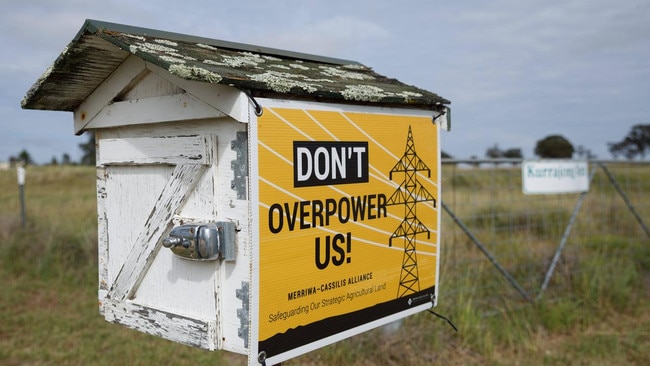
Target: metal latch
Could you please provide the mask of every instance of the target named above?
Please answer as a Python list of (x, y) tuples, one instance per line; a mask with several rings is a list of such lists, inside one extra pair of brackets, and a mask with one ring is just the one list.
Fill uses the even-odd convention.
[(173, 253), (183, 258), (195, 260), (215, 260), (220, 258), (226, 261), (230, 261), (235, 260), (236, 256), (235, 233), (235, 224), (231, 222), (209, 222), (211, 223), (191, 224), (182, 225), (172, 229), (169, 236), (163, 240), (163, 246), (172, 250)]

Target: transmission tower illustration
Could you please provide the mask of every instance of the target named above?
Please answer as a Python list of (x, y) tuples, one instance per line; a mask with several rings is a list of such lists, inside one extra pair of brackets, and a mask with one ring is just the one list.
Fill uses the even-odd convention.
[(416, 235), (426, 233), (429, 239), (430, 231), (417, 217), (417, 204), (424, 202), (433, 202), (433, 207), (436, 208), (436, 199), (418, 180), (418, 172), (425, 172), (430, 177), (430, 168), (417, 156), (411, 128), (409, 125), (405, 151), (401, 158), (390, 171), (389, 178), (393, 181), (393, 175), (403, 175), (403, 181), (387, 201), (387, 205), (404, 205), (404, 219), (389, 238), (389, 246), (393, 245), (393, 239), (403, 238), (404, 244), (404, 250), (397, 298), (420, 291), (416, 247)]

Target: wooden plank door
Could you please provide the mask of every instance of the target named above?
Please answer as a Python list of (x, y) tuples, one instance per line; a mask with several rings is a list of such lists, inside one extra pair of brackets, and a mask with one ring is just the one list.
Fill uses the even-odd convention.
[[(104, 315), (107, 320), (172, 340), (206, 349), (219, 349), (221, 344), (217, 336), (216, 277), (218, 262), (195, 262), (176, 257), (169, 251), (161, 249), (163, 240), (184, 213), (189, 198), (202, 203), (192, 203), (188, 220), (207, 221), (214, 218), (214, 176), (217, 137), (213, 135), (188, 135), (190, 136), (121, 138), (99, 139), (98, 160), (99, 171), (98, 200), (100, 216), (100, 299)], [(188, 297), (193, 297), (199, 304), (191, 307)]]

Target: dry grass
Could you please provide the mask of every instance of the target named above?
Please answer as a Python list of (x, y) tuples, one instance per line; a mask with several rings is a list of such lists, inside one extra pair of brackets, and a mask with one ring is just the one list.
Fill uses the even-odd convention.
[[(485, 365), (650, 364), (650, 243), (606, 180), (598, 176), (593, 185), (593, 199), (586, 200), (570, 241), (542, 302), (527, 304), (464, 235), (444, 215), (440, 301), (435, 311), (450, 317), (460, 331), (455, 333), (445, 322), (426, 312), (405, 319), (399, 327), (376, 329), (288, 361), (287, 365)], [(0, 171), (0, 275), (4, 279), (0, 299), (0, 365), (168, 364), (243, 364), (245, 357), (224, 352), (208, 352), (180, 345), (105, 322), (97, 313), (95, 169), (83, 167), (29, 167), (26, 186), (28, 227), (20, 228), (18, 194), (14, 171)], [(445, 171), (445, 177), (452, 177), (458, 186), (445, 186), (445, 200), (458, 212), (503, 264), (534, 296), (540, 285), (563, 228), (556, 223), (566, 221), (576, 199), (518, 199), (513, 196), (515, 170), (499, 169), (497, 175), (485, 169), (470, 175)], [(644, 218), (649, 217), (650, 171), (616, 171), (616, 176), (632, 185), (630, 195)]]

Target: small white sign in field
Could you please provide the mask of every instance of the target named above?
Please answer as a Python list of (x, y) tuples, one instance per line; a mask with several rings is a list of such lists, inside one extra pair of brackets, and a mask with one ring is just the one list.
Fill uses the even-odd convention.
[(524, 161), (522, 164), (522, 184), (524, 194), (554, 194), (584, 192), (589, 190), (588, 165), (586, 161), (559, 160), (555, 161)]

